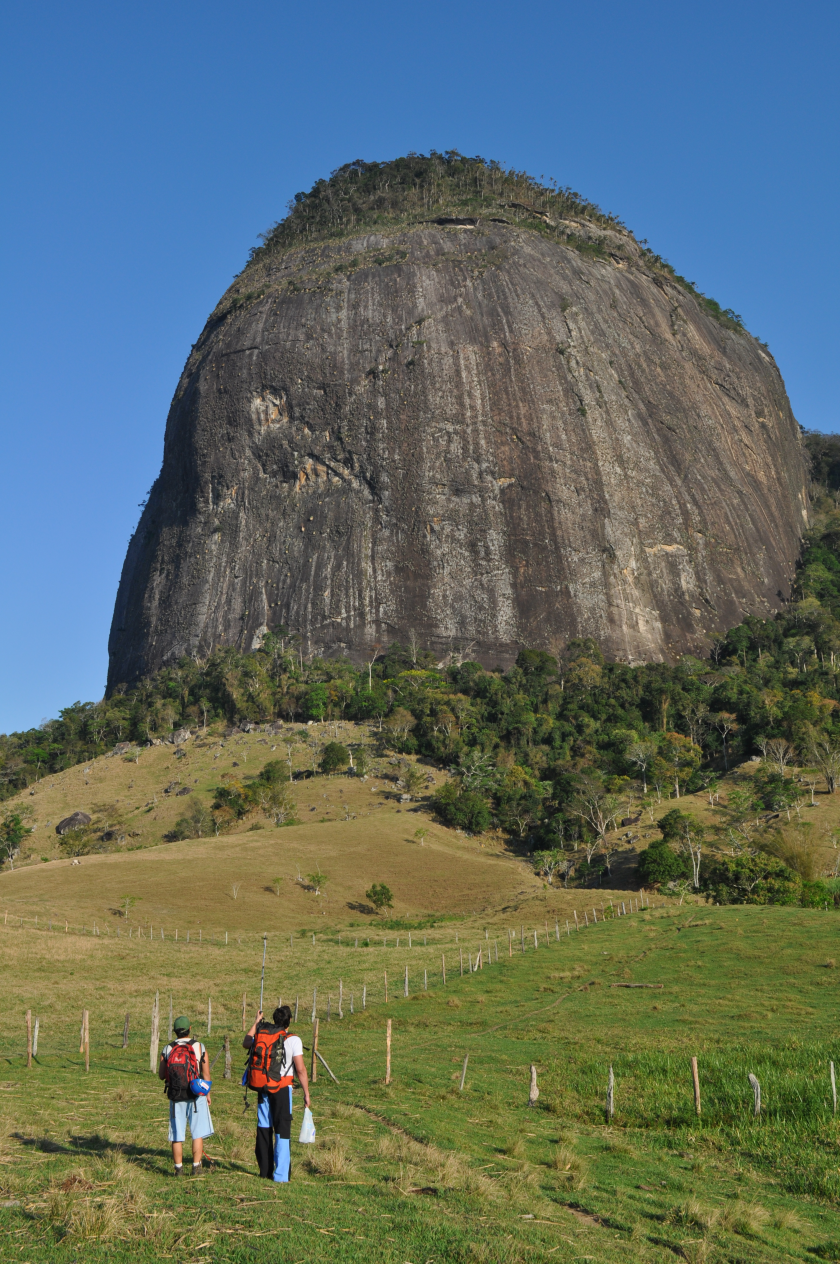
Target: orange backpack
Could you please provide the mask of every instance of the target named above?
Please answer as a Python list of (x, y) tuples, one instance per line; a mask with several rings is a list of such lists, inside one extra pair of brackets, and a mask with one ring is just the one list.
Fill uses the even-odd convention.
[(249, 1056), (247, 1070), (247, 1088), (275, 1092), (281, 1088), (293, 1084), (293, 1075), (281, 1075), (284, 1058), (284, 1045), (287, 1032), (278, 1026), (262, 1022), (257, 1027)]

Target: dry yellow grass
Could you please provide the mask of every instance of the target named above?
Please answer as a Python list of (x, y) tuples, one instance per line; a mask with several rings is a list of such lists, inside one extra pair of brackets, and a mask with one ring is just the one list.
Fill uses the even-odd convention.
[[(47, 778), (13, 801), (32, 808), (35, 830), (25, 845), (30, 858), (0, 876), (0, 917), (34, 919), (126, 930), (118, 913), (122, 896), (137, 899), (127, 924), (210, 933), (286, 929), (302, 925), (337, 926), (373, 920), (360, 909), (371, 882), (385, 882), (395, 894), (393, 917), (494, 915), (497, 922), (565, 920), (574, 910), (608, 902), (611, 891), (588, 892), (548, 888), (500, 834), (471, 839), (432, 820), (427, 807), (433, 784), (416, 801), (401, 804), (395, 779), (398, 770), (386, 756), (375, 761), (379, 772), (366, 778), (317, 776), (295, 782), (291, 788), (300, 824), (277, 829), (264, 819), (251, 818), (222, 836), (171, 843), (161, 840), (196, 797), (208, 806), (223, 774), (256, 774), (269, 759), (285, 758), (289, 744), (255, 732), (226, 739), (210, 734), (188, 743), (186, 756), (178, 758), (172, 745), (142, 749), (137, 762), (110, 755)], [(122, 816), (127, 844), (108, 854), (82, 856), (77, 864), (61, 856), (55, 823), (75, 810)], [(368, 726), (313, 724), (308, 732), (323, 742), (336, 735), (347, 743), (373, 740)], [(306, 875), (319, 870), (329, 877), (319, 897), (306, 888)], [(308, 748), (293, 742), (294, 771), (312, 766)], [(447, 775), (420, 764), (436, 786)], [(427, 831), (421, 842), (414, 834), (420, 826)], [(191, 795), (175, 797), (186, 786), (192, 787)]]

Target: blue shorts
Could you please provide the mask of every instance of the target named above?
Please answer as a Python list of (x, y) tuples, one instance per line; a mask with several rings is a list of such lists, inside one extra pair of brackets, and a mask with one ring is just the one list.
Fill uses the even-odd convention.
[(189, 1126), (191, 1138), (195, 1140), (212, 1136), (214, 1131), (207, 1098), (203, 1096), (194, 1101), (188, 1102), (169, 1102), (169, 1143), (183, 1143), (186, 1139), (186, 1130)]

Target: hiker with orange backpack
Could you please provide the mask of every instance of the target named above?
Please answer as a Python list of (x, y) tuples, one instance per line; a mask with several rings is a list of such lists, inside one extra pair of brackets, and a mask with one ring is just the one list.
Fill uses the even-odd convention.
[(192, 1173), (197, 1176), (202, 1170), (203, 1141), (214, 1132), (209, 1111), (211, 1082), (209, 1078), (209, 1060), (204, 1044), (190, 1039), (190, 1022), (186, 1016), (178, 1016), (173, 1025), (176, 1039), (163, 1050), (159, 1066), (159, 1078), (164, 1081), (170, 1109), (169, 1138), (172, 1148), (175, 1176), (181, 1176), (183, 1171), (183, 1147), (186, 1137), (186, 1127), (190, 1128), (192, 1151)]
[(309, 1084), (303, 1057), (303, 1047), (300, 1038), (288, 1032), (291, 1015), (290, 1007), (281, 1004), (273, 1013), (271, 1023), (264, 1020), (262, 1010), (258, 1011), (256, 1020), (243, 1040), (243, 1047), (250, 1052), (243, 1083), (258, 1092), (257, 1131), (255, 1151), (260, 1177), (280, 1183), (289, 1182), (291, 1173), (290, 1143), (292, 1116), (292, 1086), (295, 1072), (303, 1090), (305, 1106), (310, 1107)]

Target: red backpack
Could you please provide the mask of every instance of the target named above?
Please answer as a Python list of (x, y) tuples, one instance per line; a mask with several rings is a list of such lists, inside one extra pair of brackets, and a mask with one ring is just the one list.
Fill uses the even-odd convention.
[(166, 1080), (166, 1094), (169, 1100), (177, 1102), (197, 1100), (190, 1090), (190, 1082), (199, 1077), (199, 1066), (194, 1047), (194, 1042), (190, 1041), (184, 1043), (177, 1041), (171, 1047), (167, 1057), (165, 1070)]
[(247, 1065), (247, 1088), (274, 1092), (293, 1083), (293, 1075), (282, 1075), (285, 1039), (288, 1033), (281, 1027), (263, 1022), (257, 1026)]

